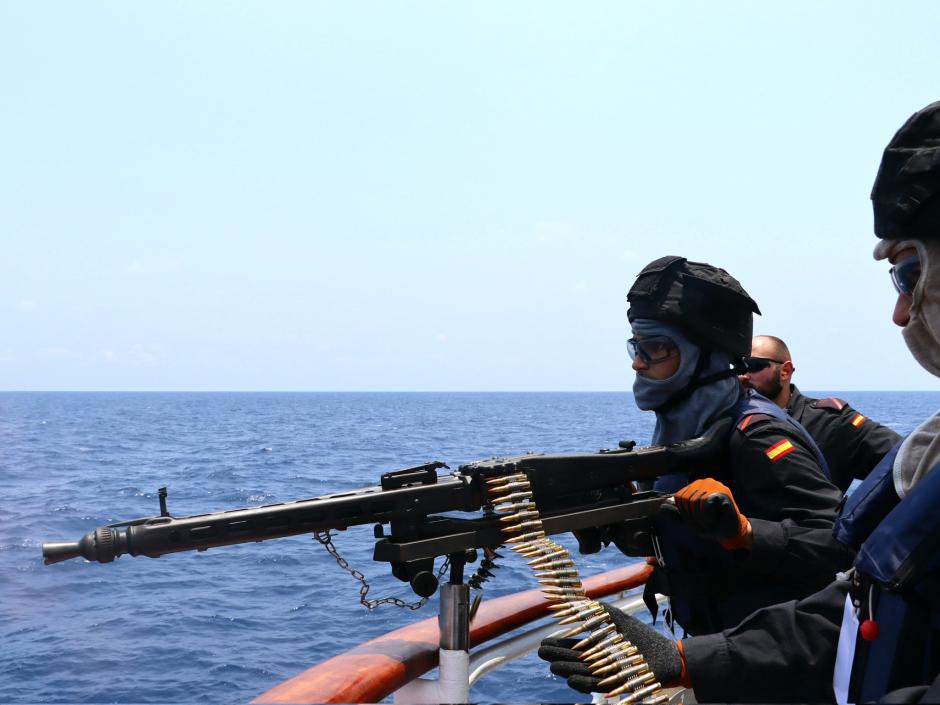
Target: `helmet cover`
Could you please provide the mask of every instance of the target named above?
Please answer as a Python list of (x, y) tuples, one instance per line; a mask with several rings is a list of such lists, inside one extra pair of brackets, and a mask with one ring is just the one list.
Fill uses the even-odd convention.
[(733, 356), (750, 354), (754, 312), (760, 314), (759, 308), (736, 279), (724, 270), (705, 263), (691, 262), (682, 257), (668, 256), (653, 261), (642, 270), (628, 293), (628, 321), (640, 318), (667, 321), (676, 325), (695, 343), (705, 348), (723, 351)]
[(871, 195), (874, 214), (874, 231), (879, 238), (892, 239), (911, 237), (922, 239), (940, 238), (940, 100), (927, 106), (913, 115), (896, 133), (885, 149)]

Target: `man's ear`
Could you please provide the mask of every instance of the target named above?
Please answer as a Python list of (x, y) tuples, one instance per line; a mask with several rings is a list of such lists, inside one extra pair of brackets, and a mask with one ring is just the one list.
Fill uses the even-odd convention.
[(788, 360), (781, 365), (781, 381), (789, 381), (795, 371), (792, 361)]

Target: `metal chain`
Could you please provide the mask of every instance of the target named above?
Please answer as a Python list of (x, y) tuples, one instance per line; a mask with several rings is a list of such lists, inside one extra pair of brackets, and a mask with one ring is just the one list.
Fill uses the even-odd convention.
[[(429, 598), (424, 597), (414, 603), (408, 603), (398, 598), (392, 597), (387, 597), (369, 600), (367, 596), (371, 588), (363, 573), (351, 567), (347, 561), (341, 556), (332, 541), (332, 530), (314, 531), (314, 538), (325, 547), (327, 551), (336, 561), (340, 568), (347, 572), (360, 583), (360, 603), (371, 611), (383, 604), (391, 604), (401, 608), (416, 610), (425, 605)], [(438, 582), (442, 578), (443, 574), (449, 568), (450, 562), (449, 556), (444, 561), (437, 573)]]

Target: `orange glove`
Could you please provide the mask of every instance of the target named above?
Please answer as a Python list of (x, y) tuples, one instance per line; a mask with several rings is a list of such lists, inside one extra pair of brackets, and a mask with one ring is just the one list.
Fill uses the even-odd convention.
[(751, 548), (752, 540), (752, 528), (746, 517), (740, 513), (730, 490), (726, 485), (711, 478), (694, 481), (674, 494), (675, 504), (681, 517), (704, 535), (718, 540), (725, 549), (730, 550)]

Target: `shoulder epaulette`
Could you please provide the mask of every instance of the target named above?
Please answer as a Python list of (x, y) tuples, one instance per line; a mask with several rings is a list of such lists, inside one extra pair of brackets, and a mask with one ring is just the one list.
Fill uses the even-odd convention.
[(812, 408), (827, 409), (832, 409), (836, 411), (842, 411), (847, 406), (847, 402), (841, 399), (834, 397), (830, 397), (813, 401), (810, 405)]
[(773, 420), (774, 417), (768, 414), (760, 413), (753, 413), (745, 416), (737, 425), (737, 429), (743, 432), (750, 426), (753, 424), (769, 420)]

